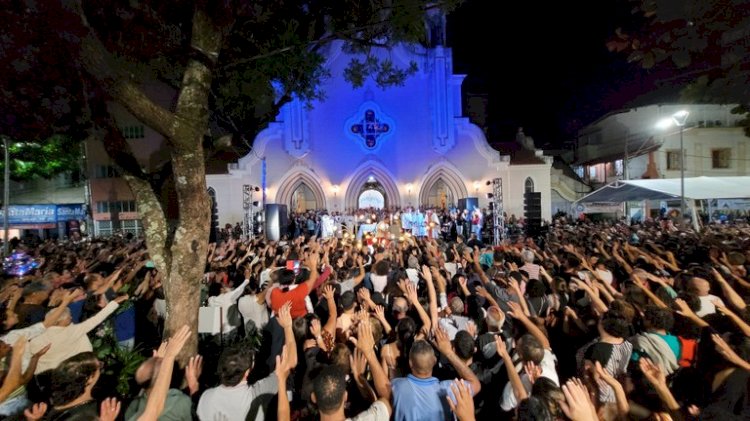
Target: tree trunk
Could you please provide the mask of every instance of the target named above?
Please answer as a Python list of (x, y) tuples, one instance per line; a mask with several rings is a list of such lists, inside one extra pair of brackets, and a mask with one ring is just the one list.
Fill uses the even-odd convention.
[[(223, 28), (203, 10), (205, 4), (198, 2), (193, 18), (191, 46), (195, 57), (187, 63), (174, 114), (153, 102), (125, 75), (108, 65), (110, 54), (93, 31), (89, 30), (81, 45), (82, 61), (86, 70), (113, 99), (127, 108), (135, 117), (165, 136), (171, 150), (171, 162), (179, 213), (179, 220), (173, 236), (169, 234), (164, 211), (152, 187), (143, 174), (115, 123), (101, 103), (94, 107), (97, 125), (106, 130), (105, 136), (107, 152), (124, 171), (126, 180), (135, 195), (144, 227), (147, 247), (157, 269), (162, 272), (167, 308), (165, 338), (184, 325), (188, 325), (194, 334), (178, 358), (183, 365), (197, 351), (197, 332), (201, 285), (207, 256), (210, 225), (210, 209), (205, 180), (205, 166), (202, 139), (208, 128), (209, 112), (209, 92), (222, 41)], [(87, 28), (85, 16), (81, 20)]]

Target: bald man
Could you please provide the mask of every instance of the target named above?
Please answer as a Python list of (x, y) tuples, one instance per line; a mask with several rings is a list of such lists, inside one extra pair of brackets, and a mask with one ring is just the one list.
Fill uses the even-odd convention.
[[(453, 398), (450, 386), (454, 381), (440, 381), (431, 375), (437, 361), (437, 357), (432, 346), (424, 340), (419, 340), (412, 345), (409, 355), (409, 363), (411, 372), (406, 378), (396, 378), (391, 381), (394, 410), (394, 421), (413, 421), (454, 420), (446, 400), (446, 396)], [(467, 365), (461, 361), (454, 351), (446, 333), (439, 329), (437, 335), (437, 348), (452, 365), (460, 377), (467, 384), (474, 395), (479, 392), (481, 386), (479, 380)]]

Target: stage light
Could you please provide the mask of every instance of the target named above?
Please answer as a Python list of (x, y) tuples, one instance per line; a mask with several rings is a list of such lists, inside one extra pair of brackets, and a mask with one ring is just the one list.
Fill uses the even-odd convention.
[(253, 201), (252, 204), (253, 206), (257, 206), (259, 205), (259, 201)]
[(255, 192), (259, 192), (260, 190), (261, 189), (257, 186), (255, 186), (254, 189)]
[(487, 196), (486, 194), (487, 199), (491, 199), (495, 196), (494, 195), (493, 193), (487, 193)]
[(488, 186), (492, 184), (492, 182), (493, 181), (489, 180), (487, 181), (486, 182), (486, 186)]

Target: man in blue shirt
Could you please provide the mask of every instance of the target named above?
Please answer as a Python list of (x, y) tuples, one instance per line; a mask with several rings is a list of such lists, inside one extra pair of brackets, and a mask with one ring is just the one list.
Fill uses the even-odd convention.
[[(454, 381), (440, 381), (432, 375), (433, 369), (438, 360), (432, 347), (427, 341), (419, 340), (412, 345), (409, 355), (409, 364), (412, 372), (405, 378), (395, 378), (391, 382), (394, 411), (394, 421), (419, 421), (452, 420), (453, 416), (446, 400), (446, 396), (450, 396), (454, 400), (450, 386)], [(462, 362), (453, 349), (447, 333), (438, 328), (436, 335), (437, 349), (454, 368), (460, 377), (469, 387), (473, 395), (479, 392), (481, 386), (479, 380), (468, 366)]]

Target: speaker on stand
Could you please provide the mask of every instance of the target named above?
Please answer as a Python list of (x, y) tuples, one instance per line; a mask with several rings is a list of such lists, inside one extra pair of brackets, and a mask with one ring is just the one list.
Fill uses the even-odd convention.
[(536, 239), (541, 233), (542, 215), (541, 196), (541, 192), (528, 192), (524, 194), (524, 215), (526, 236)]
[(287, 234), (288, 224), (287, 206), (282, 204), (266, 204), (264, 211), (264, 228), (266, 239), (273, 241), (279, 241), (283, 236)]

